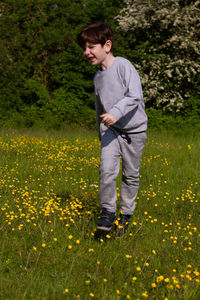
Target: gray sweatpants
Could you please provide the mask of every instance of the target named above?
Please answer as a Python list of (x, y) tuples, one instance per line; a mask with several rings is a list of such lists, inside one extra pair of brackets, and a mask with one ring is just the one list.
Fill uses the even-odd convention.
[(120, 169), (120, 157), (122, 157), (122, 179), (121, 192), (120, 205), (121, 211), (125, 214), (132, 215), (135, 208), (135, 199), (136, 199), (139, 186), (139, 173), (140, 161), (142, 154), (143, 149), (146, 142), (146, 132), (139, 133), (135, 134), (129, 134), (128, 137), (130, 138), (131, 142), (127, 140), (125, 136), (121, 136), (117, 131), (110, 127), (109, 127), (102, 136), (101, 149), (100, 176), (100, 195), (101, 207), (106, 209), (111, 212), (116, 212), (116, 201), (117, 197), (116, 184), (116, 179), (119, 173)]

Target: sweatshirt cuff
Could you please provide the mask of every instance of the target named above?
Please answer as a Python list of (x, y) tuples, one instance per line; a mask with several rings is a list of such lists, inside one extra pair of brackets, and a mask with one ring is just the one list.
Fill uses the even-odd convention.
[(108, 112), (111, 114), (115, 117), (117, 121), (122, 117), (122, 113), (121, 112), (118, 108), (114, 107)]

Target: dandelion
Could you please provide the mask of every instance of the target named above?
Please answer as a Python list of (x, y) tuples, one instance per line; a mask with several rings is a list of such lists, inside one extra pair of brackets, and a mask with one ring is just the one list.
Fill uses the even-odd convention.
[(69, 291), (67, 287), (65, 290), (65, 293), (68, 293)]
[(72, 245), (70, 243), (68, 246), (69, 251), (70, 250), (72, 249)]
[(71, 239), (74, 237), (71, 235), (69, 235), (68, 238)]
[(159, 276), (157, 276), (156, 280), (158, 283), (162, 281), (163, 279), (164, 281), (164, 277), (161, 275)]
[(156, 254), (156, 252), (153, 248), (152, 253), (155, 254)]
[(76, 244), (80, 244), (80, 240), (76, 240)]
[(94, 252), (94, 249), (93, 248), (89, 248), (88, 251), (89, 252)]
[(94, 294), (92, 293), (88, 294), (91, 296), (89, 297), (94, 297)]
[(149, 297), (148, 296), (148, 294), (149, 293), (146, 292), (142, 293), (142, 296), (145, 298)]
[(152, 285), (152, 288), (155, 288), (157, 286), (156, 283), (152, 283), (151, 287)]
[(42, 243), (42, 247), (45, 248), (46, 246), (46, 244), (44, 243)]
[(138, 279), (134, 276), (133, 278), (132, 276), (132, 280), (135, 281)]

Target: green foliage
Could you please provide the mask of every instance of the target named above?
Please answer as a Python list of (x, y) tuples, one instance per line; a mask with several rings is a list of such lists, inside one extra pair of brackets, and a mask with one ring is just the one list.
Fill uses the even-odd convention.
[[(189, 117), (194, 124), (199, 114), (199, 73), (193, 74), (194, 65), (186, 61), (181, 65), (177, 62), (170, 65), (169, 57), (178, 51), (176, 40), (171, 48), (163, 46), (163, 39), (169, 38), (174, 32), (169, 19), (169, 31), (162, 26), (158, 27), (156, 22), (148, 28), (139, 25), (128, 31), (122, 33), (116, 18), (125, 5), (124, 0), (77, 0), (73, 1), (67, 0), (59, 0), (55, 2), (51, 0), (30, 0), (21, 1), (8, 0), (1, 2), (0, 21), (0, 122), (0, 127), (32, 127), (59, 128), (71, 123), (76, 123), (82, 126), (95, 127), (95, 120), (93, 90), (93, 78), (96, 68), (90, 65), (83, 56), (82, 51), (76, 43), (77, 35), (84, 26), (93, 21), (98, 20), (104, 21), (114, 29), (115, 34), (114, 55), (124, 56), (131, 60), (140, 73), (144, 88), (145, 101), (149, 116), (149, 125), (157, 126), (158, 122), (154, 124), (152, 116), (153, 112), (152, 107), (156, 108), (155, 112), (159, 115), (159, 119), (167, 119), (163, 122), (167, 127), (169, 122), (173, 122), (174, 117), (167, 113), (157, 112), (157, 108), (165, 109), (170, 102), (177, 107), (180, 103), (183, 103), (177, 118), (184, 118)], [(182, 51), (182, 55), (190, 53), (193, 60), (198, 64), (198, 59), (195, 53), (195, 42), (198, 37), (197, 31), (190, 29), (191, 34), (195, 39), (189, 48), (193, 47), (191, 51)], [(180, 1), (181, 9), (193, 5), (196, 1)], [(139, 1), (138, 5), (142, 7), (142, 14), (138, 16), (143, 22), (144, 12), (150, 9)], [(153, 8), (157, 15), (157, 5), (154, 1)], [(198, 23), (191, 22), (192, 26), (198, 27)], [(181, 72), (181, 76), (177, 74), (177, 69)], [(161, 101), (156, 102), (157, 95)], [(194, 75), (188, 77), (189, 72)], [(177, 31), (182, 30), (178, 26)], [(168, 73), (173, 75), (169, 78)]]
[[(88, 64), (82, 55), (82, 51), (79, 47), (76, 42), (77, 35), (82, 27), (95, 20), (99, 20), (108, 21), (113, 27), (115, 23), (114, 17), (119, 11), (122, 1), (84, 0), (73, 1), (67, 0), (59, 0), (55, 2), (51, 0), (44, 1), (40, 0), (22, 1), (6, 0), (2, 5), (0, 19), (0, 34), (1, 38), (0, 55), (0, 88), (1, 92), (0, 101), (0, 125), (8, 126), (12, 124), (18, 126), (31, 126), (35, 125), (49, 127), (60, 127), (64, 123), (76, 122), (83, 125), (88, 126), (95, 123), (94, 113), (93, 86), (93, 77), (96, 69)], [(82, 113), (86, 113), (85, 117)]]

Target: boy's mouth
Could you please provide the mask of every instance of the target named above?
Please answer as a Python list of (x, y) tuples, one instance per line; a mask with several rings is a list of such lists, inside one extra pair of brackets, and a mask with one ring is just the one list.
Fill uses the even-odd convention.
[(91, 62), (95, 60), (95, 57), (90, 57), (87, 59)]

